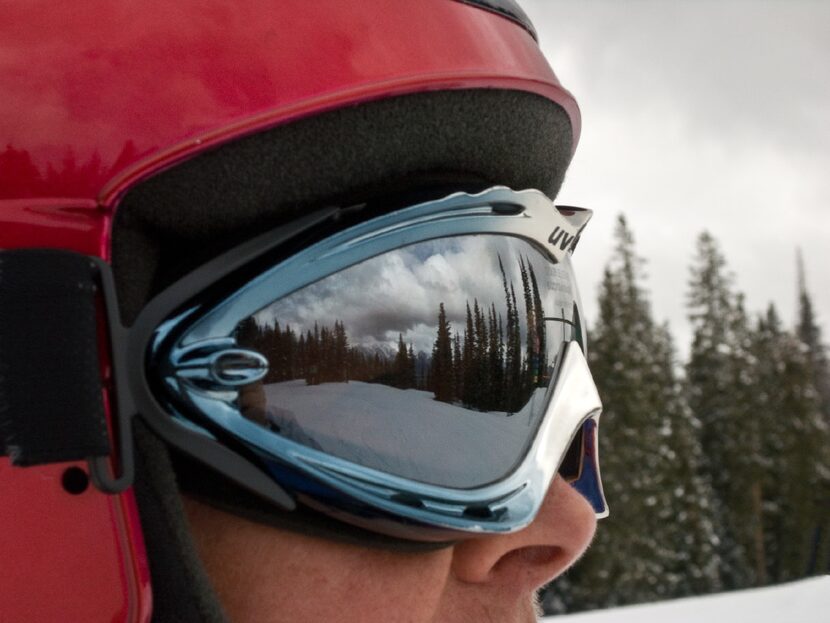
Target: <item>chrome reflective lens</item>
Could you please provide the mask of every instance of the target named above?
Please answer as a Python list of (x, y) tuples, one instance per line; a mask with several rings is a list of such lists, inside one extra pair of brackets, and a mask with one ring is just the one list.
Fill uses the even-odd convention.
[(369, 529), (415, 540), (444, 540), (465, 533), (511, 532), (526, 527), (537, 513), (557, 470), (590, 499), (599, 517), (607, 514), (597, 471), (595, 427), (602, 406), (585, 359), (584, 326), (569, 258), (591, 213), (577, 208), (556, 209), (542, 193), (494, 187), (476, 195), (461, 193), (402, 209), (309, 240), (299, 240), (312, 230), (336, 229), (336, 210), (322, 212), (248, 242), (199, 269), (148, 304), (132, 333), (131, 354), (147, 356), (147, 378), (133, 383), (145, 419), (169, 443), (212, 466), (234, 482), (288, 509), (300, 502)]
[(513, 236), (469, 235), (430, 240), (395, 249), (342, 270), (267, 305), (238, 324), (235, 333), (237, 345), (263, 355), (270, 364), (263, 381), (243, 388), (238, 403), (243, 416), (292, 441), (363, 466), (428, 484), (459, 488), (478, 487), (504, 478), (524, 457), (546, 409), (561, 343), (577, 339), (576, 293), (569, 261), (553, 264), (528, 242)]

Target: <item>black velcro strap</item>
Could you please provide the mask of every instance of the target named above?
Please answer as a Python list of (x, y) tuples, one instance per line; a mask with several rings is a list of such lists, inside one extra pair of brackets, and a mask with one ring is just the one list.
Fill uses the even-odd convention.
[(72, 252), (55, 250), (26, 249), (0, 252), (0, 455), (7, 454), (15, 465), (25, 466), (106, 456), (110, 453), (104, 410), (97, 336), (95, 266), (89, 258)]

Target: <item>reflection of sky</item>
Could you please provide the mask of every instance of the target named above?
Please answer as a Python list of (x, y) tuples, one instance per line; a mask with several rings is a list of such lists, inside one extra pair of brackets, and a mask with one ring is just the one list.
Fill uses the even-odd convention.
[(493, 304), (506, 322), (505, 296), (498, 261), (500, 255), (509, 281), (513, 282), (521, 319), (525, 312), (519, 263), (520, 254), (533, 265), (546, 314), (560, 316), (562, 307), (570, 314), (572, 300), (570, 292), (563, 292), (561, 285), (570, 282), (567, 269), (552, 265), (527, 243), (515, 238), (487, 235), (473, 235), (422, 242), (375, 257), (317, 282), (265, 308), (257, 314), (257, 322), (272, 324), (277, 320), (283, 328), (289, 324), (295, 331), (313, 329), (314, 324), (331, 327), (337, 319), (344, 323), (350, 344), (369, 348), (396, 346), (399, 333), (419, 351), (430, 352), (436, 335), (439, 303), (443, 302), (453, 332), (463, 333), (466, 320), (466, 303), (477, 299), (480, 306)]

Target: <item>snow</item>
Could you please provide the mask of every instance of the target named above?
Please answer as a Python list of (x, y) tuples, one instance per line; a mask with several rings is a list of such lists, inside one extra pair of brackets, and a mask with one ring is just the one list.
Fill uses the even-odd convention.
[(538, 407), (544, 400), (544, 389), (539, 389), (523, 409), (512, 416), (502, 412), (481, 412), (434, 400), (433, 393), (414, 389), (404, 390), (356, 381), (307, 385), (303, 379), (265, 385), (268, 419), (286, 437), (363, 465), (433, 484), (467, 487), (498, 480), (510, 471), (534, 435), (543, 409)]
[(684, 599), (651, 604), (631, 606), (571, 615), (544, 617), (540, 622), (585, 623), (696, 623), (702, 621), (709, 623), (741, 623), (748, 620), (754, 623), (821, 623), (830, 620), (830, 575), (777, 586)]

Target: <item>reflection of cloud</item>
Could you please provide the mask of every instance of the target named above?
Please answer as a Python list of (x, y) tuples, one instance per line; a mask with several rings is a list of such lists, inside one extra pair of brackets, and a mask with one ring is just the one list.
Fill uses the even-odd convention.
[(522, 288), (518, 261), (519, 255), (530, 259), (543, 290), (543, 303), (546, 308), (556, 308), (554, 298), (562, 293), (544, 291), (544, 285), (561, 279), (565, 269), (552, 267), (531, 245), (517, 239), (500, 236), (464, 236), (420, 243), (373, 258), (313, 284), (264, 309), (257, 317), (260, 322), (289, 324), (297, 330), (310, 330), (315, 322), (320, 326), (332, 326), (336, 320), (343, 321), (352, 344), (368, 347), (397, 343), (399, 333), (419, 351), (430, 352), (436, 333), (439, 303), (443, 303), (453, 331), (463, 332), (466, 318), (466, 305), (477, 300), (481, 306), (495, 303), (497, 313), (506, 318), (505, 296), (497, 258), (502, 257), (508, 280), (513, 282), (520, 309), (523, 315)]

